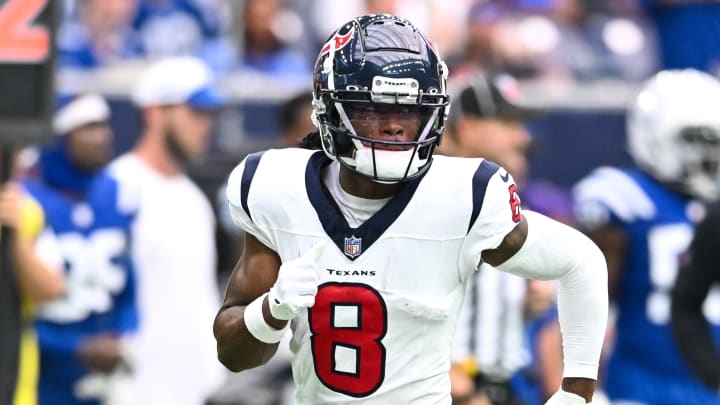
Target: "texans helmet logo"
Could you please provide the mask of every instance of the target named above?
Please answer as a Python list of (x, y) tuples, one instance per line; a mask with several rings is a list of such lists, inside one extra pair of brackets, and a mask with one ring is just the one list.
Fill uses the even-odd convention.
[(330, 51), (331, 44), (334, 40), (334, 49), (338, 50), (346, 46), (350, 39), (354, 33), (354, 26), (346, 34), (342, 35), (337, 33), (325, 44), (321, 50), (320, 54), (321, 56)]

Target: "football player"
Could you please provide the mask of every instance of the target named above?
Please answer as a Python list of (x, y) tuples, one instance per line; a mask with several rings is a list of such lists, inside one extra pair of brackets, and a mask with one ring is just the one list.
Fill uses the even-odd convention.
[[(716, 248), (720, 235), (720, 207), (716, 204), (698, 225), (689, 250), (690, 258), (680, 271), (673, 289), (672, 302), (671, 328), (678, 342), (680, 351), (691, 370), (710, 390), (717, 390), (720, 385), (720, 347), (714, 341), (711, 327), (703, 312), (703, 305), (710, 291), (716, 290), (720, 284), (720, 251)], [(714, 311), (720, 311), (720, 306), (713, 304)]]
[[(617, 306), (616, 339), (607, 369), (606, 392), (615, 403), (658, 405), (683, 404), (720, 404), (717, 393), (704, 387), (700, 381), (692, 377), (680, 356), (669, 329), (671, 294), (682, 254), (689, 247), (695, 225), (704, 211), (700, 201), (717, 199), (718, 193), (718, 165), (720, 161), (720, 115), (716, 112), (720, 101), (720, 83), (710, 75), (694, 70), (661, 71), (644, 84), (628, 111), (627, 120), (628, 149), (639, 169), (598, 168), (575, 187), (577, 221), (604, 251), (608, 263), (610, 294)], [(719, 332), (720, 319), (716, 318), (712, 322)]]
[(123, 339), (133, 333), (137, 326), (134, 274), (129, 252), (129, 231), (135, 212), (132, 206), (124, 204), (126, 193), (103, 168), (112, 155), (112, 132), (109, 126), (110, 108), (100, 95), (63, 97), (54, 118), (54, 128), (58, 135), (54, 142), (40, 151), (39, 176), (24, 179), (25, 188), (42, 206), (46, 216), (46, 226), (55, 233), (59, 252), (64, 262), (66, 286), (62, 296), (39, 307), (37, 328), (41, 360), (39, 388), (39, 404), (99, 404), (107, 392), (110, 376), (127, 375)]
[(536, 213), (521, 211), (516, 184), (507, 171), (484, 159), (437, 157), (432, 154), (442, 135), (448, 107), (446, 88), (447, 70), (432, 43), (407, 20), (389, 15), (368, 15), (354, 19), (338, 29), (320, 51), (314, 73), (314, 114), (323, 150), (285, 149), (271, 150), (250, 155), (234, 169), (229, 178), (228, 199), (235, 221), (245, 230), (244, 251), (229, 282), (225, 300), (214, 325), (220, 361), (235, 372), (261, 365), (272, 356), (287, 328), (292, 328), (293, 373), (296, 385), (296, 401), (301, 404), (339, 403), (450, 404), (449, 352), (468, 277), (485, 261), (502, 270), (528, 277), (560, 280), (560, 320), (565, 332), (565, 380), (549, 404), (583, 404), (592, 401), (607, 313), (606, 269), (601, 251), (581, 233)]

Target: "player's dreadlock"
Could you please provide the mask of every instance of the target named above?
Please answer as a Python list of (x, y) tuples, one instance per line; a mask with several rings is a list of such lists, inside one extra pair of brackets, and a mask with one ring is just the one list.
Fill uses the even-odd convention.
[(308, 134), (298, 143), (298, 147), (301, 148), (313, 150), (322, 150), (322, 146), (319, 131), (313, 131)]

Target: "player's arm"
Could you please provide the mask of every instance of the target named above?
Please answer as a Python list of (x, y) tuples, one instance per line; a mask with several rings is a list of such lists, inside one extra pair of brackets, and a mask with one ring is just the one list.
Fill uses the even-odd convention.
[(544, 280), (553, 279), (559, 280), (558, 300), (560, 325), (563, 335), (564, 369), (562, 387), (563, 391), (578, 395), (589, 403), (595, 390), (599, 361), (607, 320), (608, 306), (607, 283), (607, 270), (603, 255), (594, 243), (581, 233), (561, 223), (534, 212), (525, 212), (519, 224), (503, 240), (497, 248), (483, 251), (482, 259), (499, 269), (528, 278)]
[(234, 371), (238, 371), (264, 364), (276, 351), (277, 345), (287, 330), (288, 322), (313, 305), (317, 291), (319, 267), (318, 262), (327, 244), (321, 241), (306, 251), (302, 256), (281, 264), (279, 256), (251, 235), (245, 235), (245, 249), (234, 271), (229, 284), (224, 304), (216, 318), (214, 331), (218, 345), (218, 357), (225, 366)]
[(238, 371), (262, 365), (272, 357), (286, 329), (287, 320), (278, 320), (270, 315), (266, 294), (276, 282), (281, 264), (281, 260), (273, 248), (272, 240), (265, 228), (257, 225), (256, 221), (259, 213), (254, 209), (250, 189), (259, 186), (255, 174), (259, 166), (262, 154), (252, 154), (245, 158), (231, 173), (228, 179), (226, 193), (229, 211), (235, 224), (245, 231), (242, 253), (229, 279), (223, 304), (216, 317), (213, 328), (217, 343), (218, 358), (229, 370)]
[[(280, 265), (280, 259), (276, 253), (261, 243), (253, 235), (245, 234), (243, 252), (235, 267), (229, 280), (224, 302), (214, 322), (214, 332), (217, 342), (218, 358), (227, 368), (233, 371), (238, 371), (262, 365), (273, 356), (277, 348), (277, 343), (266, 343), (259, 340), (249, 332), (245, 320), (245, 312), (248, 305), (268, 291), (275, 283)], [(283, 321), (273, 318), (269, 311), (268, 301), (265, 296), (260, 305), (262, 318), (269, 327), (279, 331), (285, 328), (287, 321)]]
[(714, 390), (718, 390), (720, 386), (720, 353), (715, 347), (709, 325), (702, 311), (703, 304), (713, 283), (720, 281), (720, 255), (717, 250), (717, 242), (720, 238), (720, 209), (715, 209), (698, 226), (690, 250), (691, 262), (680, 271), (677, 277), (673, 291), (671, 327), (674, 334), (679, 343), (678, 347), (686, 360), (689, 367), (704, 383)]
[[(512, 177), (503, 170), (481, 165), (473, 178), (473, 213), (479, 211), (479, 215), (471, 218), (470, 226), (462, 248), (460, 267), (464, 271), (478, 268), (483, 261), (501, 270), (531, 279), (546, 280), (559, 280), (558, 296), (559, 318), (563, 339), (563, 390), (557, 392), (547, 404), (566, 404), (590, 402), (595, 388), (602, 345), (605, 333), (608, 311), (607, 269), (604, 257), (596, 245), (582, 233), (566, 225), (534, 212), (522, 212), (516, 186)], [(568, 396), (557, 403), (558, 397)]]
[(244, 160), (231, 174), (228, 180), (227, 195), (231, 215), (236, 224), (246, 231), (243, 253), (229, 281), (225, 301), (215, 320), (214, 327), (220, 361), (231, 370), (238, 371), (264, 364), (276, 352), (277, 344), (287, 331), (288, 322), (313, 305), (317, 291), (319, 267), (318, 261), (326, 244), (318, 243), (298, 258), (282, 262), (276, 251), (274, 239), (268, 226), (257, 224), (263, 202), (256, 202), (251, 197), (254, 179), (262, 154), (253, 154)]
[(41, 233), (44, 221), (42, 209), (37, 203), (26, 195), (18, 184), (10, 182), (2, 186), (0, 190), (0, 223), (16, 231), (11, 234), (12, 255), (16, 268), (18, 282), (23, 294), (35, 302), (43, 302), (57, 298), (64, 292), (65, 284), (60, 261), (53, 257), (42, 257), (38, 254), (44, 241), (50, 239), (50, 234), (45, 235)]

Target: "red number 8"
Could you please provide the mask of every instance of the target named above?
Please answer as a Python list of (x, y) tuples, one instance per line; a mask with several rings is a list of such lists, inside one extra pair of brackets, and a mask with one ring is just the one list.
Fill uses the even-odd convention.
[(356, 283), (343, 283), (329, 282), (319, 286), (314, 305), (309, 312), (309, 323), (312, 334), (311, 345), (315, 371), (320, 381), (331, 390), (355, 397), (365, 397), (376, 391), (383, 383), (386, 357), (386, 351), (381, 342), (387, 331), (387, 310), (381, 295), (370, 286)]

